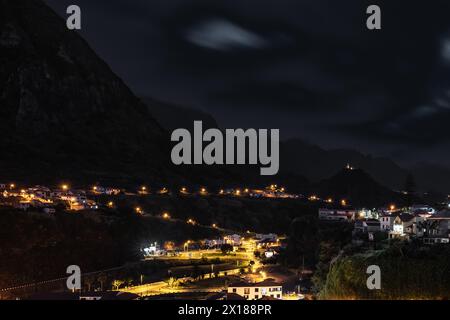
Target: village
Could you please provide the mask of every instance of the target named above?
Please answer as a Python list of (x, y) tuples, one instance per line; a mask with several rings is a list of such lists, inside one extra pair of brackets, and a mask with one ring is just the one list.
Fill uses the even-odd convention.
[[(0, 206), (24, 210), (32, 208), (39, 209), (46, 213), (55, 213), (55, 207), (59, 206), (69, 211), (92, 210), (98, 209), (101, 206), (110, 208), (114, 206), (114, 202), (98, 203), (94, 197), (101, 195), (112, 196), (123, 195), (127, 196), (148, 195), (166, 195), (170, 196), (175, 194), (166, 187), (159, 188), (153, 191), (149, 188), (145, 186), (141, 186), (135, 190), (131, 191), (122, 188), (110, 187), (106, 187), (95, 185), (89, 188), (79, 188), (73, 189), (67, 184), (62, 184), (58, 187), (52, 188), (46, 186), (38, 185), (30, 187), (20, 187), (13, 183), (8, 184), (0, 183), (0, 192), (2, 196), (0, 199)], [(272, 185), (263, 189), (235, 188), (221, 189), (216, 192), (209, 192), (207, 188), (203, 187), (196, 191), (191, 192), (185, 186), (179, 189), (178, 194), (184, 196), (215, 196), (213, 195), (237, 197), (295, 199), (303, 196), (294, 194), (286, 193), (285, 188)], [(138, 213), (142, 213), (139, 208), (135, 208)]]
[(413, 205), (407, 208), (398, 208), (394, 205), (391, 205), (387, 208), (382, 208), (369, 210), (365, 209), (357, 209), (341, 207), (337, 209), (329, 208), (323, 208), (319, 209), (318, 216), (320, 220), (332, 222), (346, 222), (354, 224), (353, 235), (355, 243), (361, 243), (365, 241), (372, 241), (386, 239), (399, 239), (408, 240), (419, 239), (425, 244), (448, 244), (450, 241), (450, 210), (446, 209), (439, 211), (427, 205)]
[[(171, 298), (181, 296), (196, 299), (219, 300), (289, 300), (314, 299), (310, 282), (313, 271), (305, 268), (293, 270), (280, 266), (276, 259), (287, 249), (288, 237), (271, 232), (259, 233), (255, 230), (231, 230), (216, 223), (202, 224), (193, 217), (186, 219), (177, 217), (166, 211), (155, 213), (148, 212), (144, 206), (139, 204), (139, 200), (151, 197), (191, 197), (200, 199), (210, 197), (237, 199), (242, 198), (286, 201), (295, 200), (304, 203), (318, 211), (318, 215), (314, 217), (320, 223), (339, 227), (350, 224), (352, 230), (352, 245), (374, 249), (378, 246), (389, 244), (390, 240), (418, 241), (426, 246), (450, 243), (450, 211), (448, 202), (435, 207), (421, 204), (399, 207), (392, 203), (384, 207), (370, 209), (353, 207), (348, 199), (334, 199), (313, 194), (308, 196), (287, 192), (285, 187), (272, 184), (263, 188), (238, 188), (210, 189), (204, 186), (195, 188), (181, 187), (170, 190), (167, 186), (155, 188), (142, 185), (132, 190), (116, 187), (106, 187), (96, 184), (86, 188), (72, 188), (68, 182), (53, 188), (39, 185), (29, 187), (10, 183), (2, 183), (0, 187), (0, 208), (11, 208), (18, 213), (41, 213), (49, 216), (63, 212), (68, 214), (116, 211), (119, 198), (131, 198), (129, 209), (138, 217), (156, 219), (166, 223), (181, 224), (217, 231), (214, 237), (180, 241), (150, 239), (140, 247), (140, 263), (163, 263), (168, 266), (164, 274), (144, 282), (135, 280), (132, 285), (127, 285), (125, 280), (112, 280), (111, 291), (124, 292), (135, 298), (152, 299), (159, 297)], [(78, 293), (77, 299), (100, 299), (111, 292), (86, 290)], [(16, 290), (6, 288), (8, 292)]]

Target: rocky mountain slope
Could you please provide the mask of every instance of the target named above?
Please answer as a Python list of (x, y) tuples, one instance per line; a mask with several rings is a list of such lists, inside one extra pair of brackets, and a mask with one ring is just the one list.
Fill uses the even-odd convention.
[(102, 177), (106, 179), (147, 179), (168, 174), (167, 134), (152, 117), (146, 107), (95, 53), (77, 33), (66, 28), (65, 22), (39, 0), (0, 0), (0, 126), (2, 133), (0, 137), (0, 176), (12, 179), (26, 177), (30, 179), (43, 177), (76, 178)]

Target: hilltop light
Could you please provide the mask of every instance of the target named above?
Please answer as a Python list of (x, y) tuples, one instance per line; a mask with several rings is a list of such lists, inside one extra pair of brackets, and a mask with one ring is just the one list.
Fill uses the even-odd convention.
[(192, 219), (188, 219), (187, 222), (189, 224), (190, 224), (194, 225), (195, 223), (196, 222)]
[(390, 204), (390, 210), (392, 211), (396, 210), (396, 206), (392, 204), (391, 206)]
[(341, 199), (341, 204), (342, 206), (346, 206), (347, 204), (347, 202), (344, 198), (342, 201)]
[(214, 228), (217, 228), (217, 225), (216, 224), (212, 224), (213, 229)]
[(137, 213), (141, 213), (142, 211), (143, 210), (139, 207), (136, 207), (135, 210)]
[(187, 192), (187, 188), (186, 187), (182, 187), (181, 190), (182, 193), (186, 193)]
[(15, 184), (10, 184), (10, 189), (14, 189), (15, 188)]
[(66, 190), (65, 191), (69, 189), (69, 186), (66, 184), (64, 184), (61, 186), (62, 190)]
[(97, 191), (97, 186), (93, 186), (93, 190), (94, 192)]
[(163, 218), (166, 219), (170, 219), (170, 215), (166, 212), (164, 213), (163, 214)]

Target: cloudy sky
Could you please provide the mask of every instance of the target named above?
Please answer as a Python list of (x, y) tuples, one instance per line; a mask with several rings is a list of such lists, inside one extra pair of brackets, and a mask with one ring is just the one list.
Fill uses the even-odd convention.
[(82, 34), (94, 49), (139, 96), (148, 96), (167, 102), (203, 109), (214, 115), (223, 127), (281, 128), (282, 138), (298, 137), (328, 148), (347, 147), (393, 158), (400, 162), (433, 161), (450, 165), (450, 128), (450, 3), (446, 0), (416, 1), (375, 1), (382, 9), (382, 31), (369, 31), (366, 27), (366, 6), (376, 3), (363, 0), (240, 0), (197, 0), (45, 0), (64, 17), (66, 6), (77, 3), (82, 9)]

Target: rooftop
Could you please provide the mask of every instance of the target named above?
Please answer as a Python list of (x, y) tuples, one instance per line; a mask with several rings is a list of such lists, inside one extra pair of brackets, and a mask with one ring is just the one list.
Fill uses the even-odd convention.
[(238, 282), (230, 284), (229, 287), (274, 287), (281, 286), (281, 284), (269, 279), (258, 283), (257, 283)]

